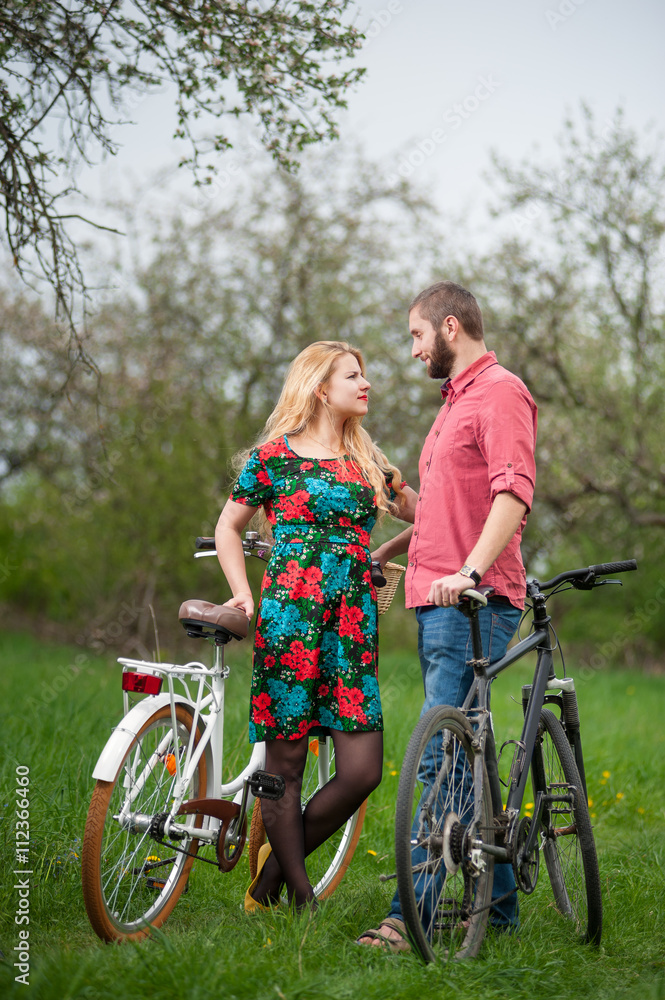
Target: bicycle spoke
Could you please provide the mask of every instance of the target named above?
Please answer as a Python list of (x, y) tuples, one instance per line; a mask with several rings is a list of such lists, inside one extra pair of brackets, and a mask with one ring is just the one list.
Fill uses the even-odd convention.
[[(159, 849), (150, 832), (149, 823), (157, 815), (168, 813), (172, 806), (177, 770), (171, 757), (175, 755), (183, 760), (191, 739), (191, 716), (182, 708), (177, 709), (178, 727), (173, 731), (170, 706), (158, 711), (145, 725), (131, 746), (112, 783), (99, 782), (94, 793), (86, 829), (82, 862), (86, 906), (93, 926), (101, 937), (111, 940), (142, 936), (147, 925), (159, 926), (168, 915), (185, 886), (197, 846), (195, 831), (202, 821), (201, 815), (192, 819), (191, 833), (179, 845), (186, 853), (177, 852), (168, 860), (156, 857), (155, 851)], [(195, 769), (189, 791), (192, 798), (206, 789), (205, 756)], [(155, 862), (160, 866), (159, 877), (151, 878), (150, 873)]]

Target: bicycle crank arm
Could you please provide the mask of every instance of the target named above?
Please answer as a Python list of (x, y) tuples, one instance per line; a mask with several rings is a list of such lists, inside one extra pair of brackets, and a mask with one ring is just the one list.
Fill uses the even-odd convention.
[(544, 811), (544, 797), (542, 791), (538, 791), (536, 795), (532, 821), (529, 830), (526, 841), (523, 846), (522, 853), (525, 858), (531, 857), (538, 844), (538, 835), (541, 828), (543, 809)]
[[(221, 821), (220, 829), (211, 837), (205, 837), (206, 830), (200, 839), (209, 839), (215, 843), (218, 867), (222, 871), (231, 871), (241, 856), (246, 836), (246, 821), (247, 791), (245, 787), (242, 804), (222, 799), (206, 798), (191, 800), (182, 804), (178, 813), (195, 814), (211, 816)], [(195, 836), (200, 837), (197, 829)]]

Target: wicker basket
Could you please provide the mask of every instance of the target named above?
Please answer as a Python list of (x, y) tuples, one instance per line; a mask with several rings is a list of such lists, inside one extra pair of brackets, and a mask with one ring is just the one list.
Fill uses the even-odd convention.
[(387, 562), (383, 568), (383, 574), (387, 582), (384, 587), (377, 589), (377, 600), (378, 614), (382, 616), (388, 609), (396, 592), (398, 584), (402, 575), (405, 571), (405, 567), (395, 563)]

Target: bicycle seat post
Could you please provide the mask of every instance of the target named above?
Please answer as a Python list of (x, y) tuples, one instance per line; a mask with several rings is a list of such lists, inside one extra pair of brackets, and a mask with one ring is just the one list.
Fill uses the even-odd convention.
[(480, 604), (469, 596), (469, 599), (464, 599), (458, 604), (458, 608), (469, 620), (473, 654), (473, 659), (469, 662), (472, 666), (474, 670), (474, 674), (478, 676), (485, 676), (485, 671), (490, 662), (484, 656), (478, 611)]
[(213, 666), (213, 670), (225, 678), (229, 672), (229, 668), (225, 666), (225, 644), (215, 640), (211, 640), (214, 645)]
[(483, 651), (480, 624), (478, 618), (478, 609), (475, 605), (469, 617), (474, 661), (483, 661)]

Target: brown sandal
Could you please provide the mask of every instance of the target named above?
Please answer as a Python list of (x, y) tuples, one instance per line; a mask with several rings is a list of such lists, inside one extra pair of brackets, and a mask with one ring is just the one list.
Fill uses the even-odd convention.
[[(372, 941), (379, 941), (381, 950), (386, 950), (395, 953), (406, 953), (411, 951), (411, 946), (407, 938), (406, 928), (404, 922), (396, 918), (389, 917), (380, 922), (379, 929), (370, 929), (362, 934), (356, 939), (356, 943), (364, 947), (373, 947), (373, 945), (365, 943), (363, 939), (368, 938)], [(399, 939), (389, 938), (380, 932), (382, 927), (388, 927), (395, 931), (400, 935)]]

